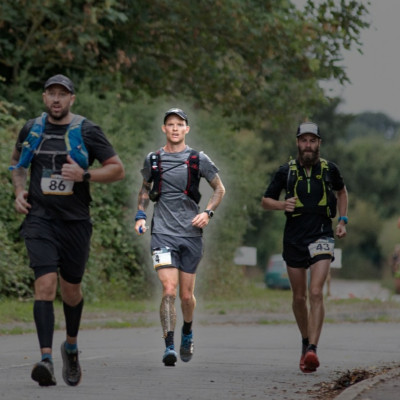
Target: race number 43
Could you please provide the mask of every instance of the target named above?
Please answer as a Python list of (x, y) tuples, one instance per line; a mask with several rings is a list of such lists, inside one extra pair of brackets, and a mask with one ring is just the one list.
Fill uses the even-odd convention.
[(332, 238), (321, 238), (315, 242), (311, 243), (308, 247), (311, 258), (312, 258), (318, 255), (325, 254), (329, 254), (329, 255), (333, 256), (334, 252), (334, 239)]

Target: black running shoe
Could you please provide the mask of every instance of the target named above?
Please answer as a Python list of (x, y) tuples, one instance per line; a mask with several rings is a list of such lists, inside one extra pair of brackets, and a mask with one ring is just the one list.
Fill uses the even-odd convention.
[(78, 357), (78, 351), (74, 352), (68, 352), (65, 348), (65, 342), (63, 342), (61, 346), (61, 351), (63, 362), (63, 366), (62, 375), (64, 380), (67, 385), (72, 386), (76, 386), (80, 383), (82, 375)]
[(35, 381), (41, 386), (51, 386), (56, 385), (56, 380), (54, 374), (54, 369), (52, 361), (49, 359), (45, 359), (35, 364), (32, 370), (31, 374), (31, 378)]

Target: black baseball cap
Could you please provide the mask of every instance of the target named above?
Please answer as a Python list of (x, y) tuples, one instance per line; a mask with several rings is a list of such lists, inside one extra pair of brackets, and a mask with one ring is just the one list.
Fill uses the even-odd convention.
[(296, 136), (298, 137), (306, 133), (313, 134), (319, 138), (321, 138), (319, 128), (317, 124), (313, 122), (305, 122), (301, 124), (300, 124), (297, 130), (297, 134)]
[(182, 119), (186, 121), (187, 125), (188, 123), (188, 118), (185, 112), (182, 110), (178, 108), (171, 108), (165, 113), (164, 120), (164, 125), (169, 115), (174, 114), (178, 116)]
[(60, 85), (64, 87), (70, 92), (74, 95), (74, 86), (72, 81), (67, 77), (61, 74), (57, 74), (49, 78), (46, 82), (44, 86), (45, 91), (48, 87), (49, 87), (53, 85)]

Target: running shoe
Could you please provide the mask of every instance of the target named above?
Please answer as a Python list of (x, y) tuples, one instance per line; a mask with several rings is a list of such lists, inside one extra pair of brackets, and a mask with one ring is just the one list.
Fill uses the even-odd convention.
[(61, 346), (61, 353), (63, 361), (63, 366), (62, 375), (65, 383), (70, 386), (76, 386), (80, 383), (82, 375), (78, 357), (78, 351), (74, 352), (67, 352), (64, 341)]
[(180, 357), (183, 362), (189, 362), (191, 359), (193, 355), (194, 351), (193, 332), (189, 332), (191, 333), (186, 335), (182, 333), (180, 351)]
[(56, 380), (54, 375), (54, 371), (53, 362), (49, 359), (45, 359), (35, 364), (33, 368), (31, 373), (31, 377), (34, 381), (38, 382), (39, 386), (51, 386), (56, 385)]
[(174, 345), (170, 345), (172, 346), (167, 347), (164, 353), (162, 360), (166, 367), (167, 366), (174, 366), (176, 361), (177, 361), (177, 354), (175, 350)]
[(308, 373), (315, 372), (315, 370), (309, 370), (305, 368), (304, 360), (308, 345), (304, 344), (302, 344), (301, 358), (300, 359), (299, 366), (300, 370), (304, 373)]
[(307, 351), (304, 358), (304, 367), (305, 371), (303, 372), (315, 372), (317, 368), (318, 368), (320, 364), (316, 353), (314, 350), (307, 350)]

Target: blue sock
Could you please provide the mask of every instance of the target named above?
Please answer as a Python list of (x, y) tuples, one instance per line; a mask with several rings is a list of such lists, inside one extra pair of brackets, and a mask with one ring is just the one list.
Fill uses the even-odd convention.
[(42, 357), (41, 360), (44, 361), (46, 359), (50, 360), (52, 363), (52, 354), (48, 353), (44, 353), (43, 355), (42, 353)]
[(73, 353), (77, 352), (77, 344), (75, 343), (76, 344), (71, 344), (67, 342), (65, 342), (65, 348), (68, 353)]

